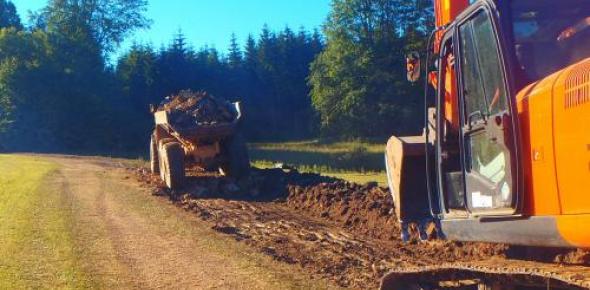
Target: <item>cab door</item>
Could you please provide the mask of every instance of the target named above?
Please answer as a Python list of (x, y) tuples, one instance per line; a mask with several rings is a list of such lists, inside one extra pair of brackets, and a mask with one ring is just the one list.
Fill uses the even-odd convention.
[(459, 58), (462, 105), (462, 153), (465, 175), (465, 198), (468, 210), (473, 215), (514, 215), (518, 210), (517, 178), (517, 169), (519, 165), (516, 149), (516, 122), (512, 112), (516, 112), (510, 98), (507, 79), (507, 73), (502, 58), (501, 48), (493, 17), (487, 5), (473, 11), (471, 15), (458, 25)]

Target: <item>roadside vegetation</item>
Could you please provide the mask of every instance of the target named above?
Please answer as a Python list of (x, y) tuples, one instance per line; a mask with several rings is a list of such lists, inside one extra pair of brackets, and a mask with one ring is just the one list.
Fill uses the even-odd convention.
[(361, 147), (369, 153), (382, 153), (384, 148), (384, 140), (369, 141), (338, 141), (318, 139), (290, 142), (270, 143), (253, 143), (252, 146), (258, 149), (269, 150), (278, 150), (301, 151), (303, 152), (310, 151), (326, 153), (344, 153)]
[(384, 170), (383, 155), (385, 143), (356, 141), (342, 142), (335, 142), (316, 140), (279, 143), (250, 143), (250, 157), (255, 167), (262, 168), (271, 168), (281, 164), (292, 167), (302, 172), (316, 173), (343, 179), (361, 184), (369, 182), (376, 182), (382, 186), (386, 186), (387, 182)]
[(70, 289), (91, 288), (96, 285), (92, 284), (78, 265), (79, 261), (77, 257), (71, 229), (71, 212), (61, 205), (64, 201), (60, 199), (61, 194), (46, 183), (56, 173), (57, 167), (54, 163), (37, 160), (33, 157), (21, 157), (0, 155), (0, 239), (0, 289)]

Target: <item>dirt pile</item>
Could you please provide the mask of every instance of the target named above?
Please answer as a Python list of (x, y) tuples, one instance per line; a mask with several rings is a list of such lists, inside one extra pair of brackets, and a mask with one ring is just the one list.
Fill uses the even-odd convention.
[(229, 123), (235, 120), (237, 114), (231, 110), (230, 103), (222, 99), (216, 98), (206, 92), (195, 92), (187, 90), (181, 92), (175, 96), (170, 96), (165, 99), (159, 107), (157, 111), (169, 111), (170, 122), (179, 126), (189, 126), (200, 125), (198, 126), (215, 125), (221, 123)]
[(411, 229), (413, 234), (413, 240), (408, 244), (402, 243), (400, 237), (400, 229), (398, 221), (393, 209), (393, 201), (389, 193), (388, 189), (369, 184), (361, 185), (340, 180), (309, 186), (289, 186), (289, 196), (286, 202), (290, 208), (312, 216), (336, 223), (348, 232), (370, 238), (393, 243), (397, 247), (402, 247), (413, 254), (409, 257), (430, 257), (442, 262), (474, 261), (493, 258), (512, 259), (574, 265), (590, 265), (590, 251), (580, 250), (538, 248), (513, 246), (502, 244), (480, 243), (469, 243), (442, 241), (432, 241), (425, 243), (418, 241), (418, 234), (415, 228)]
[(315, 186), (319, 184), (333, 182), (337, 179), (310, 173), (301, 173), (295, 170), (285, 171), (281, 169), (266, 169), (264, 170), (256, 169), (252, 171), (251, 183), (249, 185), (252, 196), (258, 200), (263, 199), (270, 200), (277, 199), (284, 202), (289, 196), (290, 188), (299, 187)]
[(393, 209), (393, 201), (387, 189), (371, 184), (361, 185), (339, 180), (333, 182), (304, 187), (305, 186), (293, 186), (289, 188), (290, 194), (287, 200), (287, 207), (324, 220), (333, 222), (347, 231), (363, 238), (378, 240), (388, 245), (388, 249), (404, 249), (407, 254), (405, 258), (407, 262), (433, 259), (440, 262), (472, 261), (495, 257), (506, 258), (511, 248), (506, 245), (482, 243), (463, 243), (443, 241), (433, 241), (426, 243), (419, 242), (417, 232), (414, 228), (413, 240), (408, 244), (404, 244), (401, 240), (399, 223)]
[(347, 229), (378, 239), (391, 240), (399, 240), (400, 232), (399, 224), (393, 212), (393, 201), (387, 190), (371, 184), (360, 185), (343, 181), (336, 181), (329, 183), (323, 183), (313, 186), (290, 186), (287, 203), (290, 208), (303, 211), (312, 215), (336, 222)]

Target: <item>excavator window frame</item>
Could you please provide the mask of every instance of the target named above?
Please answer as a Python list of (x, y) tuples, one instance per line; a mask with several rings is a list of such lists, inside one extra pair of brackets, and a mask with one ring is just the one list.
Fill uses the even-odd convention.
[[(523, 176), (520, 147), (520, 142), (518, 118), (516, 107), (513, 69), (515, 65), (511, 56), (513, 52), (507, 42), (510, 36), (509, 31), (504, 29), (505, 23), (501, 17), (495, 2), (491, 0), (479, 0), (474, 3), (462, 13), (448, 27), (443, 35), (441, 45), (452, 38), (455, 57), (458, 61), (462, 56), (459, 46), (459, 27), (473, 18), (478, 13), (483, 10), (490, 16), (493, 24), (495, 37), (499, 48), (498, 55), (505, 78), (504, 83), (508, 100), (509, 114), (511, 118), (512, 130), (511, 154), (514, 155), (510, 164), (514, 179), (512, 189), (514, 196), (513, 207), (509, 210), (504, 209), (500, 210), (479, 211), (475, 213), (470, 209), (466, 200), (465, 209), (467, 215), (450, 211), (447, 205), (447, 200), (441, 189), (443, 174), (440, 170), (439, 159), (436, 163), (438, 193), (443, 216), (450, 218), (480, 217), (491, 218), (506, 218), (511, 216), (520, 217), (523, 205)], [(460, 123), (465, 125), (465, 106), (464, 91), (458, 89), (460, 112)], [(457, 88), (463, 88), (461, 65), (455, 65)], [(463, 174), (464, 192), (467, 192), (465, 178), (467, 161), (464, 153), (462, 154), (461, 163)], [(465, 152), (467, 146), (463, 130), (461, 130), (459, 144), (461, 152)], [(440, 147), (437, 143), (437, 159), (440, 155)], [(442, 108), (437, 104), (437, 111)], [(439, 94), (437, 94), (437, 103), (439, 102)]]
[[(459, 217), (468, 217), (468, 209), (465, 203), (455, 206), (452, 205), (451, 200), (448, 184), (450, 181), (445, 179), (445, 175), (452, 173), (456, 175), (457, 171), (449, 172), (445, 171), (447, 159), (451, 153), (443, 149), (443, 143), (447, 145), (446, 134), (449, 128), (445, 128), (446, 114), (444, 107), (446, 90), (446, 71), (450, 68), (446, 66), (445, 57), (449, 52), (456, 56), (454, 32), (453, 27), (450, 27), (442, 36), (440, 43), (438, 63), (439, 63), (438, 72), (438, 77), (435, 106), (436, 112), (435, 124), (436, 128), (435, 148), (436, 152), (435, 157), (436, 172), (438, 172), (436, 180), (439, 191), (439, 195), (440, 207), (446, 215), (451, 215)], [(465, 188), (464, 165), (461, 158), (459, 162), (461, 178), (460, 182), (461, 186), (461, 191), (464, 196)], [(457, 146), (458, 155), (462, 153), (461, 144), (462, 137), (458, 131)], [(457, 62), (456, 59), (454, 65), (455, 73), (454, 83), (458, 87), (458, 79)], [(459, 115), (459, 124), (462, 124), (463, 120), (460, 112)], [(452, 52), (448, 51), (449, 42), (451, 42)], [(459, 98), (458, 90), (456, 98)]]

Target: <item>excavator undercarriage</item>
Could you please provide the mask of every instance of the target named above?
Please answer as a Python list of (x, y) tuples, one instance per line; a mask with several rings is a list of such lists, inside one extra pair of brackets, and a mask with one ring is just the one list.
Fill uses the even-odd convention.
[(570, 266), (511, 260), (462, 263), (424, 266), (420, 267), (394, 269), (383, 278), (380, 289), (402, 290), (419, 289), (429, 290), (440, 289), (515, 290), (558, 289), (590, 289), (590, 272), (587, 267)]

